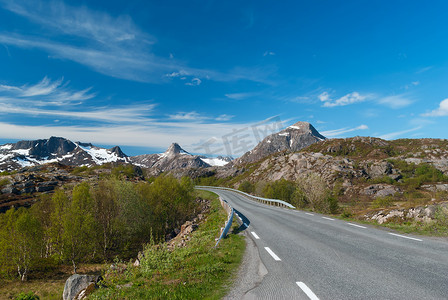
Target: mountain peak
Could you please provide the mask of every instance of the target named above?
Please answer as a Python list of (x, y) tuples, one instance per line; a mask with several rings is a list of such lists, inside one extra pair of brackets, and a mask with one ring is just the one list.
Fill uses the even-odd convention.
[(164, 153), (165, 155), (171, 157), (180, 154), (189, 154), (188, 152), (183, 149), (182, 148), (178, 143), (172, 143)]
[(295, 130), (299, 130), (301, 132), (306, 133), (310, 133), (321, 140), (327, 139), (317, 131), (313, 126), (313, 125), (307, 122), (300, 121), (286, 128), (285, 130), (291, 129)]
[(318, 132), (309, 122), (298, 122), (279, 132), (269, 135), (264, 139), (251, 151), (246, 153), (242, 156), (234, 161), (236, 165), (239, 165), (249, 163), (260, 160), (269, 155), (283, 151), (288, 151), (293, 152), (298, 151), (312, 144), (325, 139), (325, 137)]

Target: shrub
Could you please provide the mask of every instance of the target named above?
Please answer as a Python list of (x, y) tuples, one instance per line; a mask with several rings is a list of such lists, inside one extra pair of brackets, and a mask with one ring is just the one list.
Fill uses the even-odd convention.
[(10, 183), (9, 179), (5, 178), (4, 178), (0, 180), (0, 188), (1, 188), (9, 184)]
[(39, 300), (40, 298), (32, 292), (26, 293), (22, 292), (14, 299), (17, 300)]
[(255, 191), (255, 187), (251, 182), (247, 181), (243, 181), (238, 188), (241, 191), (248, 193), (253, 193)]
[(394, 198), (391, 196), (387, 196), (383, 197), (379, 197), (373, 200), (372, 205), (373, 208), (383, 208), (392, 206), (394, 202)]

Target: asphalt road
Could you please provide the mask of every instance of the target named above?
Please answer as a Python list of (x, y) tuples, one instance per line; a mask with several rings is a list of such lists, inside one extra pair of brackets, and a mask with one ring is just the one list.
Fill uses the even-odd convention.
[[(232, 205), (240, 214), (247, 225), (246, 233), (257, 251), (248, 254), (252, 267), (247, 267), (246, 273), (239, 276), (252, 278), (256, 285), (248, 284), (243, 298), (248, 299), (448, 299), (448, 242), (441, 239), (419, 236), (403, 235), (390, 231), (330, 218), (319, 214), (263, 205), (234, 192), (221, 190), (212, 190)], [(258, 267), (253, 268), (257, 260), (261, 260)]]

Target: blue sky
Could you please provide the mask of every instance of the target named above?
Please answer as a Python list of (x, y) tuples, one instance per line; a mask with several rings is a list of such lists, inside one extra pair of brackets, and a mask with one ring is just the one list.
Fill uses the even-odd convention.
[(388, 139), (429, 137), (448, 138), (448, 28), (446, 21), (447, 1), (281, 1), (82, 1), (0, 0), (0, 142), (61, 136), (77, 141), (91, 142), (98, 145), (119, 145), (130, 155), (162, 151), (172, 142), (179, 142), (187, 151), (199, 153), (240, 155), (263, 136), (252, 129), (259, 124), (265, 134), (300, 121), (309, 121), (326, 137), (374, 136)]

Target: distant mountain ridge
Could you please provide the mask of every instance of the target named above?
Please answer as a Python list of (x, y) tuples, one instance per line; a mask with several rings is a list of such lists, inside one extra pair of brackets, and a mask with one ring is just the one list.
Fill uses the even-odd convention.
[(213, 166), (222, 166), (228, 163), (228, 158), (224, 158), (220, 157), (216, 158), (207, 158), (197, 155), (193, 155), (184, 150), (179, 144), (173, 142), (164, 153), (158, 154), (145, 154), (131, 157), (130, 160), (134, 165), (150, 169), (152, 174), (157, 175), (163, 172), (167, 172), (178, 169), (191, 168), (207, 168)]
[(127, 155), (123, 153), (120, 147), (116, 146), (110, 149), (101, 148), (88, 143), (83, 143), (79, 142), (75, 143), (62, 137), (51, 137), (48, 139), (42, 139), (30, 141), (20, 141), (16, 143), (10, 143), (0, 146), (0, 171), (7, 171), (19, 169), (23, 167), (35, 166), (47, 163), (58, 162), (65, 165), (74, 166), (83, 166), (100, 165), (109, 162), (118, 162), (129, 163), (130, 161)]
[(234, 160), (234, 165), (242, 165), (260, 160), (272, 154), (283, 151), (295, 152), (300, 150), (317, 142), (327, 139), (322, 135), (308, 122), (298, 122), (277, 133), (272, 134), (263, 139), (254, 149), (246, 153), (242, 156)]

